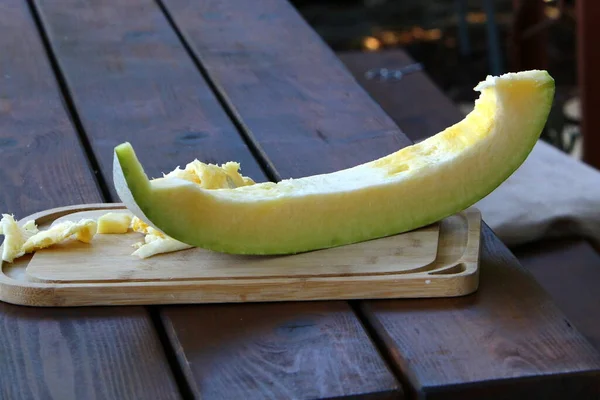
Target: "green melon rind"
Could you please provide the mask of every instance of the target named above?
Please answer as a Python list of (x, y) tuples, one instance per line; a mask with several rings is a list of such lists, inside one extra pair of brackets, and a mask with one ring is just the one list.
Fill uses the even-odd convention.
[[(547, 74), (540, 74), (539, 102), (535, 109), (536, 114), (520, 132), (520, 141), (512, 147), (497, 149), (499, 159), (493, 160), (487, 165), (489, 172), (470, 171), (469, 160), (462, 160), (463, 164), (455, 166), (456, 170), (437, 170), (436, 175), (416, 174), (412, 180), (422, 179), (423, 185), (413, 187), (415, 194), (411, 196), (401, 190), (382, 193), (396, 193), (398, 203), (404, 202), (407, 206), (400, 212), (397, 205), (389, 206), (390, 199), (377, 197), (378, 188), (373, 188), (373, 197), (389, 208), (396, 207), (394, 212), (386, 215), (373, 211), (373, 218), (369, 219), (364, 213), (353, 218), (339, 218), (328, 226), (316, 222), (336, 212), (335, 205), (313, 198), (304, 202), (317, 202), (321, 208), (313, 208), (312, 213), (294, 215), (294, 220), (278, 224), (277, 218), (267, 218), (252, 225), (229, 225), (227, 219), (209, 224), (197, 219), (198, 214), (222, 205), (191, 183), (179, 182), (176, 189), (171, 188), (172, 184), (156, 185), (150, 183), (130, 143), (123, 143), (115, 148), (114, 171), (115, 186), (121, 199), (133, 213), (152, 226), (179, 241), (218, 252), (237, 254), (290, 254), (354, 243), (409, 231), (433, 223), (467, 208), (489, 194), (516, 171), (531, 152), (545, 124), (554, 97), (554, 80)], [(468, 188), (459, 186), (455, 171), (473, 174), (477, 184)], [(198, 203), (178, 204), (183, 199), (196, 198)], [(361, 198), (366, 204), (368, 198), (364, 194)], [(322, 213), (316, 218), (314, 213)]]

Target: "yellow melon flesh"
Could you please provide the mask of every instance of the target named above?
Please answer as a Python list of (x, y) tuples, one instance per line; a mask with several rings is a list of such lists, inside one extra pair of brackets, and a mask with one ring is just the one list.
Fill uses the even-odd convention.
[(99, 217), (97, 223), (97, 233), (102, 234), (122, 234), (128, 232), (132, 217), (129, 214), (125, 213), (109, 212)]
[(244, 254), (288, 254), (348, 244), (405, 232), (427, 225), (467, 208), (491, 192), (512, 174), (528, 156), (546, 123), (554, 95), (554, 81), (547, 72), (535, 70), (489, 77), (475, 88), (480, 94), (473, 111), (461, 121), (419, 144), (404, 148), (382, 158), (337, 172), (281, 181), (277, 183), (266, 182), (231, 188), (207, 189), (189, 181), (172, 176), (149, 181), (129, 142), (115, 147), (114, 162), (114, 183), (120, 198), (135, 215), (169, 236), (184, 243), (221, 252)]

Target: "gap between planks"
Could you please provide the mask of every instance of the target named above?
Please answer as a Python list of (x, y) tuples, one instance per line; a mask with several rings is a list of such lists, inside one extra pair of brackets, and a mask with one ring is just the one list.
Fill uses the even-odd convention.
[[(193, 48), (184, 32), (178, 27), (173, 17), (162, 0), (155, 0), (185, 49), (212, 91), (238, 131), (242, 139), (246, 144), (270, 181), (276, 182), (281, 180), (281, 176), (249, 128), (243, 121), (241, 116), (237, 111), (225, 91), (216, 80), (211, 77), (200, 56)], [(377, 329), (370, 324), (369, 320), (358, 307), (358, 301), (345, 301), (348, 305), (360, 323), (375, 349), (387, 367), (398, 381), (407, 395), (411, 398), (417, 393), (409, 378), (405, 376), (393, 361), (381, 336), (377, 333)]]
[[(66, 71), (54, 54), (56, 50), (52, 43), (52, 37), (47, 31), (48, 23), (44, 24), (44, 14), (41, 13), (37, 21), (40, 34), (46, 37), (45, 45), (50, 56), (54, 57), (53, 66), (56, 79), (61, 80), (60, 92), (65, 102), (69, 104), (69, 115), (73, 122), (78, 124), (78, 133), (82, 142), (82, 148), (87, 143), (89, 147), (85, 149), (89, 162), (95, 161), (96, 166), (91, 165), (98, 185), (103, 185), (103, 198), (109, 201), (112, 197), (109, 188), (98, 167), (99, 161), (95, 154), (91, 145), (91, 138), (83, 124), (78, 109), (78, 105), (74, 103), (74, 98)], [(169, 330), (161, 320), (160, 316), (164, 308), (148, 307), (148, 312), (152, 319), (171, 370), (176, 377), (180, 393), (184, 398), (191, 397), (189, 393), (194, 391), (194, 380), (185, 381), (190, 377), (188, 367), (177, 363), (179, 349), (175, 343), (169, 341)], [(33, 14), (38, 12), (39, 6), (31, 1)], [(260, 163), (263, 159), (254, 152), (253, 156)], [(233, 124), (237, 120), (228, 112), (228, 116)], [(236, 126), (241, 137), (246, 141), (245, 137), (238, 126)], [(212, 92), (218, 97), (220, 93), (214, 93), (215, 89), (209, 86)], [(278, 174), (273, 170), (277, 174), (269, 179), (273, 180), (278, 179)], [(230, 110), (224, 105), (223, 110)], [(249, 148), (254, 149), (250, 143)], [(374, 396), (380, 394), (374, 393)], [(209, 85), (211, 81), (208, 79)]]
[(45, 51), (49, 60), (52, 71), (56, 79), (62, 101), (63, 100), (66, 112), (77, 134), (78, 138), (86, 156), (86, 159), (94, 177), (96, 185), (104, 201), (109, 201), (110, 197), (110, 192), (106, 182), (101, 175), (98, 161), (93, 151), (80, 118), (77, 112), (65, 77), (60, 67), (44, 26), (40, 11), (37, 7), (35, 0), (27, 0), (28, 5), (33, 19), (39, 34)]
[(244, 122), (233, 104), (229, 99), (224, 89), (220, 86), (218, 82), (211, 77), (207, 69), (204, 65), (199, 54), (195, 52), (189, 43), (189, 40), (181, 29), (177, 25), (169, 11), (164, 5), (162, 0), (155, 0), (157, 4), (185, 50), (217, 99), (222, 108), (230, 119), (244, 142), (261, 168), (264, 173), (270, 181), (276, 182), (281, 180), (281, 176), (272, 163), (266, 153), (262, 148), (259, 142), (253, 135), (250, 130)]
[[(99, 172), (100, 170), (99, 164), (75, 106), (74, 101), (64, 74), (60, 67), (46, 30), (44, 22), (35, 0), (26, 0), (50, 64), (53, 73), (58, 85), (61, 98), (64, 102), (66, 112), (74, 127), (92, 173), (95, 178), (95, 182), (103, 200), (107, 202), (113, 201), (107, 183)], [(194, 397), (191, 385), (193, 381), (189, 381), (190, 372), (185, 372), (183, 364), (179, 362), (177, 352), (162, 320), (157, 306), (144, 306), (153, 325), (164, 352), (165, 358), (171, 370), (179, 392), (183, 399), (190, 399)]]

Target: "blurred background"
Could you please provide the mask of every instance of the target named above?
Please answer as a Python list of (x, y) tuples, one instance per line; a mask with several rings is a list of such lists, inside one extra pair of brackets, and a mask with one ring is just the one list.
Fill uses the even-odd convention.
[(577, 83), (577, 49), (576, 45), (577, 27), (574, 1), (544, 0), (291, 0), (308, 22), (335, 51), (342, 55), (347, 52), (382, 53), (381, 67), (394, 67), (382, 56), (392, 54), (394, 50), (401, 49), (409, 53), (415, 61), (420, 62), (428, 75), (447, 96), (465, 113), (469, 111), (476, 96), (473, 87), (488, 74), (496, 74), (525, 69), (540, 68), (547, 69), (556, 80), (557, 88), (554, 108), (542, 139), (578, 159), (582, 158), (582, 142), (579, 128), (580, 110)]

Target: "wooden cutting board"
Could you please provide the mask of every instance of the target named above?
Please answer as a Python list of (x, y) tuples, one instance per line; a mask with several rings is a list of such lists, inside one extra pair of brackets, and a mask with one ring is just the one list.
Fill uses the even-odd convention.
[[(136, 232), (121, 234), (97, 234), (90, 245), (71, 240), (20, 258), (13, 263), (3, 263), (0, 272), (0, 300), (16, 304), (35, 306), (62, 306), (156, 304), (317, 300), (340, 299), (446, 297), (466, 295), (477, 290), (481, 226), (481, 215), (477, 209), (470, 208), (438, 223), (403, 234), (345, 246), (286, 256), (235, 256), (194, 248), (143, 259), (133, 256), (133, 244), (143, 240), (143, 235)], [(128, 212), (121, 203), (70, 206), (44, 211), (20, 220), (21, 225), (33, 218), (41, 229), (64, 220), (76, 221), (82, 218), (96, 218), (107, 212)]]

